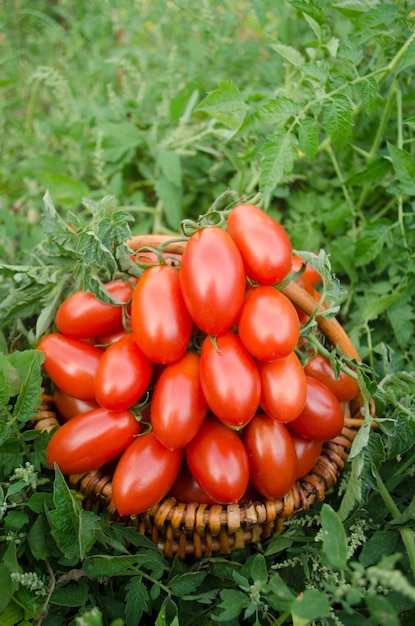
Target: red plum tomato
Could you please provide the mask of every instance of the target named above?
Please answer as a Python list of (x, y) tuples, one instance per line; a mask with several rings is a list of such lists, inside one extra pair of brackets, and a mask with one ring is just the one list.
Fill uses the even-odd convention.
[(95, 401), (94, 381), (99, 362), (104, 353), (101, 349), (79, 339), (73, 339), (58, 333), (50, 333), (42, 338), (37, 347), (46, 356), (43, 365), (43, 369), (55, 385), (67, 393), (83, 400)]
[(314, 286), (319, 284), (322, 280), (321, 276), (311, 265), (307, 263), (298, 255), (294, 253), (292, 261), (292, 271), (296, 273), (300, 271), (304, 265), (304, 270), (299, 279), (305, 279), (309, 283)]
[(205, 338), (202, 345), (200, 365), (200, 379), (203, 392), (212, 413), (223, 422), (229, 426), (238, 429), (246, 425), (255, 414), (259, 405), (261, 390), (260, 377), (256, 363), (235, 333), (229, 331), (213, 340), (209, 335)]
[(154, 387), (151, 405), (151, 422), (153, 430), (159, 440), (168, 448), (177, 448), (184, 447), (196, 434), (200, 428), (206, 416), (208, 408), (200, 383), (199, 372), (200, 357), (195, 353), (189, 352), (174, 364), (167, 365), (160, 375)]
[(341, 405), (336, 397), (330, 389), (320, 381), (307, 375), (307, 394), (305, 406), (303, 410), (297, 418), (289, 424), (290, 430), (303, 437), (323, 441), (333, 439), (341, 433), (344, 423), (344, 418)]
[(247, 453), (243, 443), (237, 432), (227, 427), (215, 417), (208, 415), (200, 430), (185, 449), (186, 460), (191, 473), (202, 489), (213, 499), (223, 504), (238, 502), (246, 491), (249, 481), (249, 466)]
[(178, 475), (169, 493), (173, 497), (180, 503), (194, 503), (210, 505), (218, 504), (218, 502), (212, 498), (202, 489), (193, 476), (190, 471), (184, 459)]
[(318, 380), (326, 385), (334, 394), (340, 402), (348, 402), (355, 398), (359, 392), (359, 387), (356, 379), (353, 378), (344, 371), (340, 371), (337, 377), (329, 360), (320, 354), (317, 354), (305, 363), (304, 369), (306, 374)]
[(56, 314), (55, 322), (60, 333), (72, 338), (83, 339), (96, 337), (110, 332), (121, 325), (123, 320), (123, 306), (129, 303), (132, 297), (134, 289), (130, 283), (121, 278), (103, 285), (113, 298), (122, 304), (118, 305), (108, 304), (101, 301), (90, 292), (78, 291), (67, 297), (60, 306)]
[(301, 363), (295, 352), (292, 352), (287, 356), (270, 363), (258, 363), (261, 381), (261, 399), (260, 403), (261, 407), (266, 414), (280, 422), (287, 423), (293, 421), (301, 412), (305, 406), (307, 389), (307, 385), (306, 376)]
[(112, 494), (115, 507), (121, 516), (143, 513), (158, 503), (170, 490), (179, 472), (183, 457), (183, 449), (169, 450), (158, 440), (154, 432), (151, 431), (137, 437), (124, 452), (120, 458), (115, 469), (112, 480)]
[(184, 251), (180, 268), (180, 284), (186, 305), (195, 324), (206, 334), (215, 336), (224, 333), (233, 326), (244, 298), (245, 288), (245, 275), (243, 262), (240, 254), (233, 240), (227, 232), (218, 227), (209, 226), (199, 230), (191, 236)]
[(271, 286), (258, 286), (248, 291), (238, 317), (238, 333), (242, 342), (253, 357), (260, 361), (269, 362), (286, 356), (292, 352), (297, 344), (300, 332), (300, 322), (294, 306), (287, 296)]
[(294, 485), (297, 474), (297, 459), (292, 439), (285, 425), (265, 415), (257, 414), (249, 423), (245, 430), (244, 443), (249, 459), (250, 479), (254, 488), (265, 498), (274, 499), (284, 496)]
[(323, 445), (323, 441), (308, 439), (300, 436), (293, 432), (290, 432), (293, 442), (297, 459), (297, 480), (307, 475), (314, 467), (321, 453)]
[(136, 285), (131, 307), (131, 316), (132, 330), (136, 343), (149, 360), (155, 363), (164, 364), (175, 362), (184, 355), (190, 340), (193, 328), (192, 320), (186, 308), (179, 284), (179, 271), (168, 265), (147, 268)]
[(76, 416), (94, 409), (98, 408), (98, 404), (94, 401), (81, 400), (69, 394), (58, 388), (56, 388), (53, 393), (53, 402), (59, 417), (63, 418), (63, 420), (68, 421)]
[(132, 335), (128, 334), (117, 341), (105, 350), (97, 369), (94, 382), (95, 396), (98, 404), (111, 410), (116, 411), (127, 409), (137, 403), (149, 387), (152, 377), (152, 364), (138, 347)]
[(75, 417), (61, 426), (53, 433), (48, 445), (46, 453), (47, 462), (52, 468), (55, 462), (63, 474), (70, 474), (81, 473), (94, 470), (104, 465), (118, 456), (133, 442), (135, 437), (140, 431), (141, 426), (130, 411), (114, 412), (100, 407)]
[(240, 204), (230, 211), (227, 220), (227, 230), (236, 244), (243, 259), (246, 274), (251, 280), (265, 285), (269, 285), (280, 282), (290, 273), (292, 261), (292, 245), (286, 230), (268, 214), (258, 207), (250, 204)]

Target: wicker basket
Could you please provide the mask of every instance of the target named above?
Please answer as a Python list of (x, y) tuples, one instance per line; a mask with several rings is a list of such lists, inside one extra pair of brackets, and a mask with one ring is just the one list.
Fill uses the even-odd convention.
[[(138, 532), (145, 535), (169, 557), (177, 555), (181, 558), (191, 555), (196, 558), (218, 554), (227, 554), (248, 544), (267, 539), (274, 533), (282, 530), (285, 522), (299, 512), (308, 510), (315, 502), (324, 500), (326, 493), (336, 483), (348, 457), (352, 443), (364, 419), (363, 400), (359, 394), (352, 402), (342, 404), (344, 416), (344, 428), (338, 437), (324, 443), (321, 455), (310, 473), (296, 482), (293, 488), (282, 498), (274, 500), (262, 499), (243, 504), (217, 505), (210, 506), (198, 503), (184, 504), (169, 496), (144, 514), (121, 518), (117, 515), (112, 498), (111, 485), (112, 475), (110, 470), (101, 468), (81, 475), (68, 476), (68, 484), (84, 496), (83, 505), (98, 512), (106, 509), (112, 518), (136, 527)], [(359, 360), (359, 356), (350, 339), (337, 320), (317, 316), (317, 322), (321, 331), (332, 346), (338, 345), (347, 356)], [(41, 399), (40, 410), (34, 421), (35, 429), (50, 430), (59, 424), (52, 397), (46, 394)], [(283, 291), (295, 305), (309, 315), (315, 310), (317, 302), (311, 295), (295, 283), (290, 283)], [(145, 247), (155, 248), (161, 244), (165, 245), (169, 236), (135, 236), (129, 243), (131, 249), (136, 250)], [(184, 241), (166, 245), (165, 252), (183, 253)]]

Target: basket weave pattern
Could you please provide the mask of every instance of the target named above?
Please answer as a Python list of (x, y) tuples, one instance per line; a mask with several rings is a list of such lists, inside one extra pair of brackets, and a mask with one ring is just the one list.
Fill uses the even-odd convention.
[[(335, 485), (347, 459), (354, 439), (364, 419), (362, 398), (359, 394), (352, 402), (342, 404), (344, 419), (344, 428), (338, 437), (324, 443), (320, 457), (311, 472), (297, 482), (285, 496), (276, 500), (260, 499), (243, 503), (224, 505), (188, 504), (177, 502), (173, 497), (167, 497), (144, 514), (119, 518), (112, 501), (111, 472), (104, 468), (81, 474), (68, 476), (69, 485), (84, 495), (83, 506), (100, 512), (106, 510), (112, 519), (120, 520), (137, 528), (137, 532), (145, 535), (169, 557), (177, 554), (181, 559), (190, 554), (196, 558), (218, 554), (227, 554), (246, 545), (267, 539), (274, 533), (282, 530), (285, 522), (299, 512), (308, 510), (315, 502), (324, 500), (326, 493)], [(336, 319), (327, 319), (318, 315), (316, 319), (320, 329), (332, 346), (338, 346), (350, 358), (360, 359), (350, 339)], [(46, 394), (42, 396), (38, 414), (34, 420), (34, 429), (51, 430), (59, 424), (59, 417), (55, 410), (52, 396)], [(291, 283), (283, 290), (293, 303), (309, 315), (314, 311), (317, 303), (313, 297), (295, 283)], [(146, 246), (156, 247), (166, 241), (164, 235), (132, 238), (129, 244), (134, 251)], [(166, 246), (166, 252), (181, 253), (185, 244), (181, 242)]]

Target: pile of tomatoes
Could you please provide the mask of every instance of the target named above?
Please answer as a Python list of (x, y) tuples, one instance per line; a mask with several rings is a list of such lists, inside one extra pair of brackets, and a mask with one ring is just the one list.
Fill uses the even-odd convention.
[[(37, 348), (44, 353), (43, 369), (53, 383), (55, 406), (64, 423), (51, 435), (46, 457), (51, 468), (56, 464), (64, 474), (80, 474), (108, 465), (111, 469), (113, 502), (120, 515), (140, 514), (171, 494), (177, 501), (228, 504), (259, 498), (274, 499), (284, 496), (298, 479), (311, 471), (321, 452), (323, 442), (339, 435), (345, 423), (341, 403), (351, 400), (359, 391), (355, 379), (343, 373), (336, 377), (329, 361), (319, 354), (310, 355), (303, 366), (298, 350), (303, 315), (278, 287), (294, 278), (314, 293), (321, 276), (295, 256), (286, 230), (257, 206), (242, 203), (228, 212), (225, 227), (211, 225), (199, 228), (188, 239), (182, 256), (147, 265), (138, 279), (120, 278), (104, 284), (118, 305), (107, 304), (83, 290), (71, 294), (61, 305), (55, 318), (56, 330), (42, 338)], [(298, 278), (294, 271), (303, 265), (305, 272)]]

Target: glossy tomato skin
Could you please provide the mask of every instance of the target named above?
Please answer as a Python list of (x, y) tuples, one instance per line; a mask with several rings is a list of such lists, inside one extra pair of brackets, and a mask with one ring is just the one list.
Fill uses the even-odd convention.
[(94, 409), (100, 406), (94, 401), (85, 401), (70, 395), (58, 388), (56, 388), (53, 394), (53, 399), (54, 405), (58, 414), (63, 420), (68, 421), (76, 416)]
[(202, 389), (210, 409), (216, 417), (229, 426), (238, 429), (246, 425), (255, 414), (259, 405), (261, 390), (260, 375), (256, 364), (236, 334), (230, 331), (218, 336), (214, 341), (208, 336), (203, 341), (200, 360), (200, 380)]
[(279, 223), (257, 206), (249, 204), (241, 204), (232, 209), (228, 216), (227, 227), (229, 233), (239, 249), (244, 262), (246, 275), (254, 281), (266, 285), (270, 285), (281, 281), (290, 273), (292, 261), (292, 244), (286, 231)]
[(112, 494), (114, 503), (118, 512), (122, 516), (143, 513), (164, 498), (171, 488), (179, 472), (183, 456), (183, 449), (169, 450), (158, 440), (154, 432), (151, 431), (136, 438), (120, 457), (112, 478)]
[(95, 396), (98, 404), (110, 410), (117, 411), (128, 409), (138, 402), (149, 387), (152, 377), (153, 367), (151, 363), (138, 347), (132, 335), (128, 334), (114, 343), (104, 352), (97, 369), (94, 382)]
[(218, 504), (218, 502), (212, 498), (202, 489), (193, 476), (190, 471), (184, 459), (177, 477), (169, 493), (173, 497), (180, 503), (193, 503), (211, 505)]
[(199, 368), (200, 358), (196, 353), (188, 352), (180, 360), (173, 364), (167, 365), (160, 375), (154, 387), (151, 406), (151, 421), (154, 432), (159, 440), (168, 448), (178, 448), (186, 446), (196, 434), (203, 423), (208, 410), (208, 406), (201, 387), (199, 375)]
[[(57, 328), (61, 333), (72, 338), (82, 339), (91, 338), (111, 332), (117, 327), (122, 325), (123, 317), (123, 306), (103, 303), (90, 292), (85, 292), (81, 290), (74, 293), (64, 300), (57, 312), (55, 320)], [(134, 290), (131, 283), (122, 279), (118, 279), (107, 283), (104, 286), (114, 299), (126, 305), (130, 302)]]
[(274, 499), (284, 496), (294, 485), (297, 474), (297, 459), (292, 439), (285, 425), (265, 415), (258, 413), (248, 425), (245, 431), (244, 444), (249, 458), (250, 476), (251, 482), (255, 489), (264, 497)]
[(281, 422), (286, 423), (293, 421), (301, 412), (305, 406), (307, 390), (307, 382), (305, 373), (301, 363), (295, 352), (292, 352), (287, 356), (270, 363), (259, 363), (258, 367), (261, 380), (261, 397), (260, 404), (265, 413), (274, 419)]
[(78, 339), (73, 339), (59, 333), (50, 333), (42, 338), (37, 347), (41, 351), (46, 355), (43, 365), (44, 370), (55, 385), (67, 393), (83, 400), (95, 401), (94, 379), (103, 351), (97, 347)]
[(303, 478), (306, 475), (313, 469), (321, 453), (323, 445), (323, 441), (314, 440), (302, 437), (293, 432), (290, 432), (293, 442), (297, 459), (297, 479)]
[(342, 370), (337, 377), (329, 360), (320, 354), (317, 354), (308, 360), (304, 367), (306, 374), (318, 380), (326, 385), (334, 394), (340, 402), (348, 402), (354, 399), (359, 394), (359, 387), (357, 381)]
[(46, 454), (47, 462), (52, 468), (55, 462), (63, 474), (71, 474), (87, 472), (99, 468), (114, 459), (126, 449), (133, 441), (135, 437), (140, 431), (141, 426), (130, 411), (112, 412), (103, 408), (98, 408), (75, 417), (58, 428), (53, 434), (49, 442)]
[(185, 455), (188, 466), (194, 478), (204, 491), (213, 499), (223, 504), (238, 502), (246, 491), (249, 481), (249, 468), (248, 457), (242, 441), (237, 432), (227, 427), (215, 417), (208, 415), (202, 427), (186, 448)]
[(180, 284), (186, 305), (195, 324), (206, 334), (216, 336), (229, 330), (235, 321), (244, 298), (245, 286), (245, 276), (242, 258), (234, 242), (228, 233), (220, 228), (211, 226), (203, 228), (192, 235), (189, 240), (184, 251), (180, 268)]
[(289, 424), (290, 430), (305, 438), (323, 441), (333, 439), (341, 433), (344, 425), (344, 418), (341, 405), (336, 397), (328, 387), (316, 379), (306, 375), (307, 381), (307, 394), (305, 407), (298, 417)]
[(269, 362), (286, 356), (292, 352), (297, 344), (300, 332), (300, 322), (294, 306), (286, 296), (273, 287), (269, 286), (258, 286), (248, 291), (238, 317), (238, 333), (243, 343), (252, 356), (260, 361)]
[(183, 356), (188, 346), (193, 328), (192, 320), (186, 308), (180, 287), (178, 270), (167, 265), (149, 267), (140, 278), (136, 286), (131, 307), (131, 320), (133, 336), (138, 346), (148, 359), (155, 363), (164, 364), (173, 363)]

